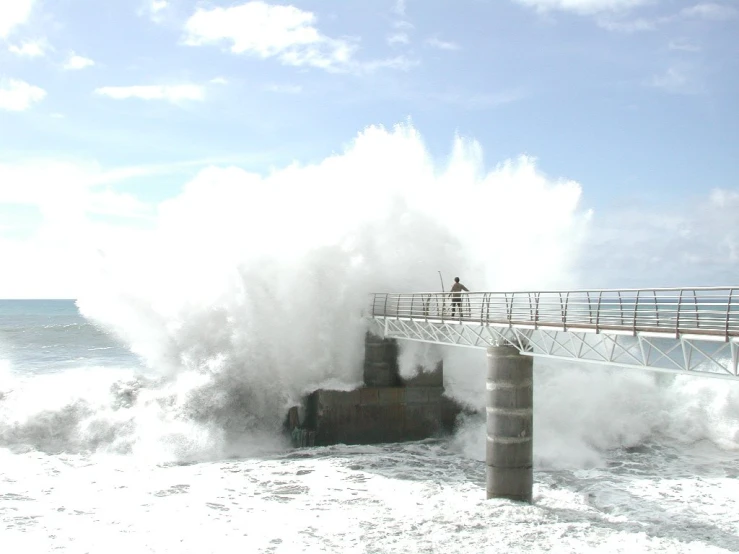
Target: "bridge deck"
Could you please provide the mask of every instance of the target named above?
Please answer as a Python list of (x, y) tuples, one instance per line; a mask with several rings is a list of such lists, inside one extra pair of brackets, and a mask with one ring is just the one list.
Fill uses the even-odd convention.
[(461, 346), (484, 347), (496, 344), (510, 344), (531, 355), (570, 359), (683, 373), (697, 373), (737, 378), (737, 367), (739, 336), (739, 287), (697, 287), (699, 288), (496, 292), (470, 292), (454, 297), (448, 293), (377, 293), (372, 295), (369, 316), (388, 337)]
[(460, 293), (459, 304), (447, 293), (377, 293), (372, 296), (371, 316), (466, 322), (524, 327), (590, 330), (595, 331), (617, 331), (663, 333), (678, 337), (683, 334), (713, 336), (725, 339), (739, 336), (739, 287), (684, 289), (637, 289), (529, 292), (482, 292)]

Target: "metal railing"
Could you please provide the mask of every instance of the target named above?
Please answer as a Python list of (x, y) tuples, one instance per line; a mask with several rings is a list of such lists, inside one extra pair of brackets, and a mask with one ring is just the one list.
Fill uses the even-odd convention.
[(376, 293), (371, 295), (371, 316), (375, 318), (388, 318), (514, 326), (522, 328), (625, 333), (653, 333), (678, 337), (685, 335), (705, 336), (726, 340), (739, 336), (739, 286), (733, 287), (662, 288), (650, 289), (494, 292), (442, 293)]

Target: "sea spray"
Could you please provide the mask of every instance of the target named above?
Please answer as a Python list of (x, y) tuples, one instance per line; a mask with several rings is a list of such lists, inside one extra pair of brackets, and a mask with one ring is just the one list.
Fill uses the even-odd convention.
[[(739, 386), (735, 383), (699, 376), (668, 375), (637, 369), (613, 368), (604, 365), (537, 359), (534, 368), (534, 446), (535, 466), (540, 469), (566, 469), (596, 467), (606, 463), (606, 452), (613, 449), (637, 447), (646, 443), (662, 442), (691, 444), (707, 440), (725, 450), (739, 450), (739, 411), (736, 406), (739, 398)], [(477, 405), (480, 414), (462, 417), (454, 442), (467, 456), (480, 460), (485, 460), (485, 445), (484, 384), (483, 379)], [(445, 357), (445, 368), (451, 365)], [(460, 383), (452, 381), (453, 386), (459, 387)]]
[[(244, 455), (284, 446), (278, 435), (287, 409), (316, 386), (351, 389), (361, 383), (364, 323), (361, 317), (371, 291), (438, 290), (438, 270), (450, 278), (459, 275), (470, 289), (575, 287), (578, 246), (586, 232), (589, 213), (578, 208), (579, 186), (572, 182), (548, 180), (528, 157), (506, 163), (486, 172), (478, 144), (457, 138), (450, 162), (443, 168), (430, 159), (416, 130), (402, 125), (391, 131), (375, 127), (365, 130), (345, 152), (308, 167), (296, 165), (261, 176), (236, 168), (207, 168), (186, 185), (181, 195), (160, 205), (157, 226), (120, 243), (92, 242), (87, 285), (77, 304), (85, 316), (113, 334), (141, 357), (145, 367), (134, 370), (90, 367), (23, 376), (6, 365), (0, 376), (0, 441), (7, 448), (55, 452), (123, 454), (152, 461), (190, 461)], [(535, 450), (537, 467), (586, 467), (603, 463), (603, 451), (665, 438), (689, 443), (708, 439), (724, 448), (737, 448), (739, 388), (729, 382), (685, 377), (661, 379), (648, 372), (536, 360)], [(484, 407), (485, 356), (482, 350), (410, 344), (402, 344), (400, 364), (404, 376), (443, 357), (447, 393), (475, 411)], [(473, 458), (484, 459), (484, 417), (470, 417), (458, 428), (457, 443)]]
[[(178, 383), (190, 372), (207, 376), (185, 394), (182, 404), (194, 420), (225, 423), (247, 435), (253, 429), (278, 431), (288, 407), (297, 404), (304, 393), (328, 381), (351, 386), (361, 382), (364, 324), (362, 317), (370, 292), (381, 290), (404, 291), (437, 289), (439, 267), (445, 275), (461, 275), (472, 290), (563, 286), (577, 281), (573, 268), (590, 213), (579, 209), (580, 186), (574, 182), (547, 179), (527, 157), (485, 170), (479, 144), (457, 137), (449, 163), (442, 167), (430, 158), (417, 131), (404, 124), (389, 131), (377, 126), (366, 129), (345, 151), (311, 166), (294, 165), (263, 176), (234, 168), (206, 168), (184, 187), (182, 194), (161, 204), (156, 227), (141, 240), (120, 245), (95, 245), (101, 254), (89, 272), (89, 283), (77, 302), (82, 312), (128, 344), (152, 370)], [(479, 393), (452, 389), (451, 394), (464, 401)], [(403, 362), (404, 374), (413, 371)], [(527, 225), (519, 224), (525, 212)]]

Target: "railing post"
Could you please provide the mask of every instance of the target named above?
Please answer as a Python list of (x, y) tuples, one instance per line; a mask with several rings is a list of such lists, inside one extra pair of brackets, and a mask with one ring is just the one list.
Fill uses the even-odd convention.
[(535, 321), (534, 307), (532, 303), (531, 296), (532, 292), (528, 292), (527, 295), (529, 307), (530, 317), (532, 321)]
[(638, 313), (639, 295), (640, 291), (637, 290), (637, 293), (635, 302), (633, 319), (632, 330), (633, 336), (636, 336), (637, 317)]
[(586, 294), (588, 310), (588, 323), (592, 325), (593, 324), (592, 307), (590, 292), (588, 291)]
[(693, 289), (694, 304), (696, 316), (696, 320), (695, 324), (696, 328), (700, 328), (700, 314), (698, 304), (697, 295), (697, 291)]
[(385, 295), (385, 299), (383, 311), (383, 316), (386, 317), (387, 317), (387, 306), (389, 294), (387, 292)]
[(680, 330), (680, 321), (682, 301), (683, 290), (680, 288), (679, 294), (677, 310), (676, 318), (675, 337), (676, 339), (679, 338), (680, 333), (679, 328)]
[(515, 292), (511, 292), (511, 298), (509, 314), (508, 321), (509, 319), (509, 325), (512, 325), (514, 307), (515, 303)]
[(596, 309), (596, 316), (595, 331), (597, 335), (599, 332), (600, 312), (602, 297), (602, 291), (599, 291), (598, 296), (598, 301)]
[(558, 295), (560, 307), (560, 322), (564, 329), (565, 324), (564, 305), (562, 298), (562, 293), (560, 292), (559, 291)]
[(725, 323), (725, 341), (728, 342), (729, 340), (729, 332), (730, 312), (732, 304), (732, 298), (734, 290), (732, 287), (729, 291), (727, 302), (726, 314)]

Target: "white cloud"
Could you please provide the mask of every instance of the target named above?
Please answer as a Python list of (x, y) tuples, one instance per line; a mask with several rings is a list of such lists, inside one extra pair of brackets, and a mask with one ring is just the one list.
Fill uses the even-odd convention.
[(0, 81), (0, 109), (11, 111), (23, 111), (31, 107), (31, 105), (42, 100), (46, 95), (46, 90), (17, 79), (4, 79)]
[(70, 56), (63, 66), (64, 70), (79, 70), (94, 66), (95, 62), (91, 59), (78, 55), (73, 52), (70, 55)]
[(0, 205), (28, 207), (32, 209), (12, 210), (17, 216), (0, 222), (0, 258), (3, 262), (0, 278), (2, 296), (8, 298), (74, 298), (84, 290), (91, 264), (110, 247), (135, 243), (151, 226), (156, 216), (157, 206), (123, 190), (127, 182), (159, 175), (190, 175), (204, 165), (244, 163), (248, 157), (195, 159), (167, 164), (105, 168), (94, 162), (64, 159), (30, 158), (5, 162), (0, 158)]
[(669, 42), (668, 48), (671, 50), (689, 52), (697, 52), (701, 51), (701, 47), (684, 39), (674, 40)]
[(586, 262), (589, 282), (623, 287), (692, 285), (696, 284), (717, 285), (734, 282), (739, 268), (739, 228), (734, 215), (739, 207), (739, 191), (716, 189), (707, 197), (692, 198), (682, 205), (667, 208), (663, 205), (655, 209), (649, 206), (641, 206), (603, 214), (597, 219), (582, 258)]
[(688, 82), (688, 78), (685, 73), (675, 68), (670, 68), (664, 73), (653, 76), (650, 82), (651, 82), (652, 86), (674, 92), (685, 86)]
[(228, 84), (229, 82), (226, 78), (222, 77), (215, 77), (209, 81), (211, 84), (224, 85)]
[(4, 0), (0, 2), (0, 38), (7, 38), (14, 29), (16, 27), (26, 22), (30, 16), (34, 4), (34, 0)]
[[(701, 3), (681, 10), (673, 14), (649, 19), (644, 18), (630, 19), (624, 18), (624, 12), (619, 13), (599, 14), (597, 20), (598, 25), (606, 30), (630, 33), (654, 30), (661, 26), (675, 22), (679, 20), (691, 18), (718, 21), (728, 20), (739, 15), (739, 10), (728, 5), (712, 3)], [(678, 50), (695, 51), (688, 48), (673, 48)]]
[(694, 94), (700, 92), (700, 86), (691, 76), (687, 70), (676, 67), (670, 67), (663, 73), (655, 75), (646, 83), (653, 87), (662, 89), (673, 94)]
[(467, 109), (475, 110), (492, 108), (521, 100), (525, 97), (525, 93), (520, 90), (512, 90), (498, 93), (466, 93), (457, 91), (438, 93), (431, 93), (428, 97), (433, 100), (457, 105)]
[(274, 84), (269, 84), (264, 86), (264, 90), (271, 92), (287, 94), (297, 94), (302, 92), (302, 86), (298, 85)]
[(556, 10), (563, 11), (568, 11), (580, 14), (595, 14), (599, 13), (623, 11), (646, 4), (650, 0), (515, 0), (516, 2), (543, 12)]
[(435, 37), (434, 37), (427, 40), (426, 43), (431, 46), (438, 49), (452, 51), (458, 50), (461, 48), (458, 44), (453, 42), (443, 41)]
[(101, 187), (127, 179), (128, 173), (119, 170), (105, 171), (97, 164), (42, 159), (38, 160), (27, 160), (11, 164), (7, 163), (0, 163), (0, 204), (27, 205), (39, 207), (47, 216), (63, 211), (81, 210), (86, 213), (137, 218), (147, 216), (150, 211), (150, 207), (129, 194), (117, 192)]
[(185, 23), (185, 42), (190, 45), (229, 44), (231, 52), (252, 54), (264, 59), (274, 57), (286, 65), (318, 67), (327, 70), (341, 70), (350, 65), (356, 46), (346, 40), (330, 38), (324, 35), (315, 27), (316, 19), (314, 14), (292, 6), (269, 5), (261, 0), (227, 8), (199, 9)]
[(152, 13), (157, 13), (167, 8), (169, 4), (167, 0), (152, 0), (150, 4), (150, 9)]
[(4, 297), (75, 297), (80, 291), (80, 285), (85, 273), (84, 263), (91, 253), (115, 236), (131, 237), (153, 217), (153, 207), (130, 194), (110, 189), (109, 183), (120, 181), (124, 173), (119, 171), (105, 171), (98, 164), (46, 159), (27, 159), (10, 163), (0, 162), (0, 205), (33, 207), (38, 211), (32, 223), (21, 218), (16, 221), (16, 225), (27, 228), (32, 234), (26, 239), (0, 238), (0, 258), (14, 271), (3, 274), (2, 293)]
[[(2, 298), (16, 298), (20, 299), (37, 298), (73, 298), (80, 292), (76, 284), (78, 277), (75, 267), (71, 264), (72, 257), (68, 249), (50, 237), (16, 240), (4, 238), (0, 234), (0, 255), (6, 268), (12, 268), (12, 272), (5, 271), (2, 281)], [(49, 277), (53, 275), (53, 280)]]
[(37, 57), (41, 57), (46, 54), (47, 46), (46, 42), (43, 40), (39, 40), (35, 41), (25, 41), (19, 45), (12, 44), (7, 48), (10, 52), (20, 56), (33, 58)]
[(599, 18), (597, 21), (598, 26), (607, 30), (627, 33), (631, 33), (645, 31), (650, 31), (656, 29), (657, 22), (641, 18), (630, 20), (622, 20), (603, 18)]
[(739, 206), (739, 192), (722, 189), (713, 189), (710, 194), (710, 202), (718, 208), (731, 208), (734, 206)]
[(388, 36), (387, 41), (388, 45), (403, 44), (410, 44), (410, 39), (408, 34), (404, 32), (398, 32), (392, 34)]
[(391, 25), (397, 29), (407, 30), (411, 30), (415, 29), (415, 26), (411, 23), (407, 21), (401, 20), (397, 21), (394, 21)]
[(714, 3), (700, 3), (688, 8), (681, 10), (680, 14), (685, 17), (692, 17), (721, 21), (730, 19), (739, 15), (739, 10), (729, 5)]
[(139, 16), (148, 16), (153, 22), (161, 23), (164, 19), (165, 13), (171, 4), (168, 0), (145, 0), (144, 4), (137, 12)]
[(187, 84), (185, 85), (151, 85), (129, 86), (116, 86), (102, 87), (95, 90), (96, 94), (106, 96), (118, 100), (136, 98), (144, 100), (162, 100), (174, 103), (185, 100), (191, 100), (202, 101), (205, 97), (205, 93), (203, 87), (198, 85)]
[(393, 69), (402, 71), (406, 71), (417, 66), (419, 62), (404, 56), (396, 56), (398, 57), (365, 62), (355, 67), (354, 72), (368, 74), (381, 69)]
[(396, 0), (392, 11), (396, 14), (402, 17), (404, 17), (406, 13), (406, 0)]
[(129, 218), (149, 218), (152, 214), (152, 209), (150, 205), (142, 201), (138, 198), (128, 193), (117, 192), (109, 189), (96, 191), (89, 196), (87, 203), (85, 207), (86, 211), (93, 214)]

